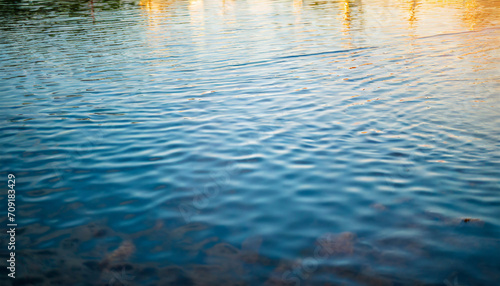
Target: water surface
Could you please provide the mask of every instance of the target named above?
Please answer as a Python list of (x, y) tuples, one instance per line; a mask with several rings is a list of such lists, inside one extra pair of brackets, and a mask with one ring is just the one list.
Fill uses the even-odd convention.
[[(305, 1), (295, 0), (89, 1), (34, 1), (0, 1), (0, 87), (1, 173), (7, 184), (7, 174), (16, 175), (17, 205), (17, 277), (15, 281), (3, 275), (0, 279), (4, 285), (452, 285), (497, 285), (500, 281), (500, 157), (499, 76), (500, 2), (496, 0), (439, 1)], [(2, 230), (7, 223), (6, 210), (2, 210)], [(1, 193), (0, 204), (7, 204), (6, 190)]]

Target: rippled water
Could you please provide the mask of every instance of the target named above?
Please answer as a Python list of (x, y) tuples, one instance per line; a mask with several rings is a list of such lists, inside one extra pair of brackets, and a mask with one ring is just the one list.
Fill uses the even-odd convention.
[[(499, 77), (500, 7), (499, 0), (405, 1), (198, 0), (186, 1), (36, 1), (0, 1), (0, 91), (1, 173), (6, 185), (8, 173), (16, 175), (17, 279), (9, 279), (2, 261), (1, 285), (498, 285), (500, 278), (500, 157)], [(8, 237), (1, 237), (1, 252), (6, 258)], [(2, 207), (1, 225), (4, 232), (7, 224), (6, 207)], [(2, 189), (0, 204), (7, 206), (7, 189)]]

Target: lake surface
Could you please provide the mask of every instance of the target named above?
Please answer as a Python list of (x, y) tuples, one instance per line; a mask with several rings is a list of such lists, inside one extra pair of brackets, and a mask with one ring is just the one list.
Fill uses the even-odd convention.
[[(110, 1), (0, 1), (0, 122), (1, 174), (6, 186), (8, 173), (16, 176), (16, 279), (7, 278), (8, 236), (1, 236), (1, 285), (470, 285), (500, 285), (500, 0), (405, 1), (363, 0), (345, 1), (272, 0)], [(7, 230), (7, 187), (1, 188), (1, 231)]]

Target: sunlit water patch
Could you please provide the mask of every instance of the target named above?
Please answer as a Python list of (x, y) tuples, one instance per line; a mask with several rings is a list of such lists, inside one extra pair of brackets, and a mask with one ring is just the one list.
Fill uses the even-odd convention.
[[(497, 285), (500, 280), (500, 172), (499, 63), (500, 1), (268, 1), (264, 0), (232, 1), (93, 1), (1, 1), (0, 86), (1, 171), (6, 183), (8, 174), (16, 175), (16, 259), (16, 280), (8, 278), (4, 259), (1, 285)], [(8, 237), (2, 237), (2, 252), (7, 256)], [(8, 205), (6, 188), (0, 197), (1, 205)], [(2, 208), (2, 230), (7, 224), (6, 208)]]

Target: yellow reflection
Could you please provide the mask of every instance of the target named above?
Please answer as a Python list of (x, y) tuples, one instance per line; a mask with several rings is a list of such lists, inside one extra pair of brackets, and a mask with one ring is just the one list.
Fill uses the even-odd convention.
[[(442, 23), (457, 24), (471, 31), (474, 30), (478, 30), (483, 28), (500, 24), (500, 1), (496, 0), (447, 0), (443, 1), (429, 0), (422, 1), (423, 9), (422, 8), (424, 18), (420, 22), (431, 20), (431, 17), (438, 17)], [(436, 10), (440, 13), (435, 13)]]
[(189, 0), (189, 3), (188, 8), (192, 25), (199, 28), (203, 30), (204, 28), (205, 17), (204, 14), (204, 0)]
[(416, 0), (412, 0), (414, 1), (411, 1), (409, 9), (409, 16), (408, 20), (409, 24), (409, 28), (411, 29), (413, 28), (415, 23), (417, 19), (416, 16), (416, 12), (417, 4)]
[(369, 23), (368, 27), (378, 26), (380, 29), (389, 33), (400, 27), (399, 25), (405, 21), (408, 23), (408, 29), (418, 37), (447, 33), (458, 32), (466, 30), (473, 31), (477, 31), (487, 27), (495, 27), (500, 25), (500, 0), (402, 0), (389, 2), (388, 0), (365, 0), (362, 2), (365, 10), (369, 12), (365, 15), (356, 15), (357, 10), (353, 10), (352, 2), (345, 0), (341, 0), (339, 10), (343, 14), (342, 21), (343, 30), (349, 29), (353, 31), (362, 27), (352, 27), (353, 23), (349, 19), (355, 17), (363, 17), (362, 21)]
[(347, 41), (345, 48), (349, 49), (353, 48), (352, 42), (352, 38), (350, 33), (351, 27), (351, 5), (349, 1), (350, 0), (344, 0), (340, 2), (341, 8), (341, 13), (342, 25), (341, 29), (342, 35), (346, 37), (345, 38)]
[(151, 6), (152, 7), (153, 6), (152, 3), (154, 1), (150, 0), (141, 0), (139, 3), (140, 7), (147, 10), (152, 10)]
[(477, 21), (480, 16), (479, 7), (479, 6), (476, 0), (467, 0), (465, 1), (464, 2), (464, 21), (468, 27), (469, 30), (474, 30), (475, 26), (477, 25)]
[(171, 16), (167, 8), (171, 6), (175, 3), (175, 0), (140, 0), (139, 5), (147, 18), (148, 32), (144, 34), (148, 37), (147, 44), (154, 48), (150, 51), (158, 57), (168, 56), (169, 51), (165, 44), (169, 41), (168, 34), (163, 32), (167, 23), (165, 19)]
[(162, 23), (163, 18), (167, 17), (166, 8), (174, 3), (174, 0), (140, 0), (139, 4), (142, 10), (147, 13), (148, 21), (148, 25), (153, 29)]
[(150, 13), (157, 13), (161, 12), (167, 7), (171, 5), (175, 1), (163, 0), (140, 0), (139, 4), (144, 11), (148, 11)]
[(293, 8), (292, 10), (295, 16), (295, 24), (296, 26), (300, 24), (301, 24), (302, 20), (301, 13), (302, 15), (303, 1), (304, 0), (294, 0), (293, 3)]
[(350, 26), (351, 14), (350, 4), (348, 0), (344, 0), (342, 3), (343, 19), (343, 25), (346, 29), (347, 31), (350, 30)]
[(303, 5), (303, 0), (294, 0), (293, 3), (293, 12), (297, 14), (297, 13), (301, 13)]

